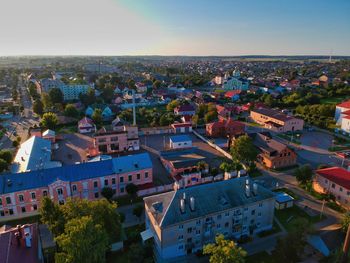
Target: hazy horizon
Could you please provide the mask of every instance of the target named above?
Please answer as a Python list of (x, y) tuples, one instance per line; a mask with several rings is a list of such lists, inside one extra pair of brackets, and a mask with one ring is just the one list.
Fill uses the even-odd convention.
[(272, 0), (267, 1), (251, 0), (223, 0), (219, 1), (201, 0), (186, 1), (142, 0), (137, 1), (117, 0), (65, 0), (57, 1), (53, 0), (13, 1), (0, 0), (0, 8), (4, 11), (0, 17), (0, 56), (204, 56), (320, 56), (350, 56), (350, 15), (350, 1), (344, 0), (327, 1), (303, 0), (286, 1)]

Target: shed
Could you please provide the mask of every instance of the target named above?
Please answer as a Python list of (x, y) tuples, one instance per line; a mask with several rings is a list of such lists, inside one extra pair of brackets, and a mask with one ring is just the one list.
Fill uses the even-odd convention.
[(171, 136), (170, 139), (170, 148), (173, 149), (177, 149), (188, 148), (192, 147), (192, 139), (187, 135), (178, 135), (174, 136)]
[(276, 195), (276, 197), (275, 208), (279, 210), (292, 207), (294, 203), (294, 198), (288, 194), (284, 192), (278, 192)]

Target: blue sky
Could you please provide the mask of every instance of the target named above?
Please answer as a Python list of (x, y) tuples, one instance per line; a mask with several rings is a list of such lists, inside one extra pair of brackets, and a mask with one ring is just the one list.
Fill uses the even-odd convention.
[(0, 31), (2, 35), (0, 43), (0, 55), (19, 55), (23, 54), (42, 55), (48, 54), (59, 55), (139, 55), (143, 54), (174, 55), (327, 55), (350, 55), (350, 0), (223, 0), (219, 1), (201, 0), (81, 0), (62, 0), (58, 2), (54, 0), (11, 1), (0, 0), (0, 8), (7, 11), (0, 16)]

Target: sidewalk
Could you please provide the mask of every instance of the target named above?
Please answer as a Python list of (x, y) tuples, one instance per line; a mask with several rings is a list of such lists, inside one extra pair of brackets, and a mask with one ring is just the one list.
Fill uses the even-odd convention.
[(143, 224), (145, 221), (144, 211), (140, 219), (133, 214), (133, 209), (138, 205), (143, 205), (143, 203), (135, 203), (135, 204), (124, 206), (122, 206), (117, 208), (117, 212), (123, 213), (125, 216), (125, 220), (123, 224), (122, 225), (123, 228), (125, 228), (133, 226), (140, 224)]

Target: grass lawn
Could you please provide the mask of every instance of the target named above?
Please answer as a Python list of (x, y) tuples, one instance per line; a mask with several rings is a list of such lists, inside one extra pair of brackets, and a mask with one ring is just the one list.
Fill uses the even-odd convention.
[(292, 224), (295, 219), (303, 218), (307, 220), (310, 224), (313, 224), (320, 221), (321, 220), (319, 215), (313, 216), (309, 215), (300, 208), (298, 206), (294, 205), (293, 207), (287, 209), (279, 210), (275, 210), (275, 214), (278, 219), (283, 226), (285, 227), (288, 232), (292, 232), (294, 229), (294, 225)]
[(75, 124), (70, 125), (63, 126), (59, 128), (58, 127), (57, 133), (73, 133), (77, 132), (77, 125)]
[(263, 237), (264, 237), (277, 233), (281, 231), (281, 229), (278, 224), (277, 224), (275, 220), (273, 222), (273, 228), (271, 230), (267, 230), (259, 233), (258, 236), (262, 238)]

